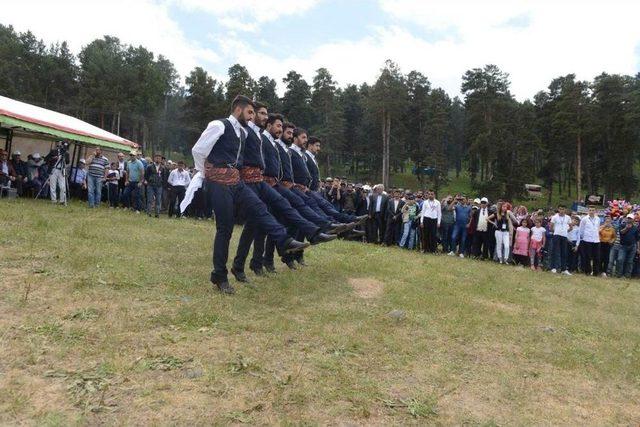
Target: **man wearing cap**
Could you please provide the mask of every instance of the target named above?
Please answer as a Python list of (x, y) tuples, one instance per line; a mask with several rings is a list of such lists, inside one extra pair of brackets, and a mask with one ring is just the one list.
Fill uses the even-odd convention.
[(480, 201), (480, 205), (475, 214), (477, 220), (474, 233), (474, 256), (484, 259), (488, 259), (489, 255), (490, 236), (489, 227), (489, 218), (490, 214), (488, 204), (488, 199), (484, 196)]
[(121, 196), (121, 204), (128, 209), (131, 205), (131, 198), (133, 195), (134, 201), (135, 212), (139, 214), (142, 208), (141, 191), (144, 178), (144, 167), (142, 162), (136, 157), (138, 153), (134, 150), (130, 152), (130, 156), (126, 166), (126, 172), (125, 189)]
[(16, 180), (14, 181), (14, 185), (17, 191), (18, 196), (23, 196), (23, 186), (27, 183), (28, 179), (28, 172), (27, 163), (21, 160), (21, 155), (20, 151), (16, 151), (12, 153), (12, 158), (9, 163), (13, 168), (16, 176)]
[(85, 159), (81, 158), (76, 166), (71, 168), (69, 173), (70, 187), (70, 192), (72, 198), (84, 199), (84, 190), (86, 190), (86, 168), (85, 170), (86, 163)]
[(24, 191), (32, 190), (34, 196), (39, 193), (46, 178), (46, 172), (43, 172), (44, 177), (41, 177), (40, 171), (47, 168), (42, 167), (44, 163), (40, 153), (35, 153), (28, 156), (27, 163), (27, 181), (23, 188), (23, 192)]

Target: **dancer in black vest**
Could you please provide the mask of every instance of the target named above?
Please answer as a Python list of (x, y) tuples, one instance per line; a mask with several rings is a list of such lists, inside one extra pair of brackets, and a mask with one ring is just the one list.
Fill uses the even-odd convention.
[(216, 231), (213, 250), (213, 270), (211, 274), (211, 282), (215, 284), (222, 293), (235, 293), (228, 281), (226, 264), (228, 259), (229, 244), (234, 224), (234, 205), (247, 212), (247, 221), (254, 224), (277, 242), (278, 249), (284, 253), (299, 251), (310, 245), (290, 238), (284, 227), (268, 212), (265, 204), (240, 179), (239, 170), (243, 165), (242, 150), (246, 137), (245, 125), (254, 118), (254, 103), (249, 98), (239, 95), (232, 101), (231, 114), (228, 119), (212, 121), (191, 150), (198, 173), (192, 179), (181, 206), (182, 213), (188, 207), (196, 190), (206, 181), (205, 191), (207, 198), (211, 201), (216, 218)]
[[(308, 140), (307, 131), (301, 128), (297, 128), (294, 132), (294, 138), (293, 143), (290, 148), (294, 185), (295, 188), (306, 195), (312, 202), (308, 202), (312, 208), (321, 210), (328, 216), (340, 222), (347, 223), (362, 223), (366, 220), (367, 216), (356, 217), (356, 216), (338, 212), (328, 201), (315, 191), (311, 191), (309, 187), (312, 181), (312, 176), (308, 168), (307, 163), (308, 158), (305, 154), (305, 148)], [(317, 167), (314, 162), (314, 166)]]
[[(299, 234), (302, 238), (306, 237), (311, 244), (316, 244), (331, 241), (337, 236), (322, 233), (321, 228), (302, 217), (285, 198), (264, 181), (263, 173), (265, 166), (263, 149), (262, 130), (265, 126), (268, 115), (266, 105), (257, 102), (254, 120), (249, 122), (246, 128), (247, 136), (243, 152), (243, 165), (240, 171), (241, 178), (247, 187), (254, 191), (267, 206), (272, 214), (284, 225), (289, 228), (289, 233)], [(257, 227), (248, 221), (242, 232), (233, 266), (231, 271), (239, 282), (247, 282), (248, 278), (244, 272), (244, 266), (250, 247), (254, 240)], [(261, 264), (254, 263), (251, 268), (258, 276), (263, 274)]]

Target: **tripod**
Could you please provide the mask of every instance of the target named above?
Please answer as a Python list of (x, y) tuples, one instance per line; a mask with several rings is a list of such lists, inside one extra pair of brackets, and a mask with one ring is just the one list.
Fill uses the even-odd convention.
[[(52, 174), (56, 169), (60, 169), (62, 173), (63, 178), (64, 192), (64, 199), (63, 204), (67, 207), (67, 201), (69, 190), (67, 179), (66, 160), (65, 161), (66, 149), (59, 147), (57, 149), (57, 155), (58, 159), (54, 165), (51, 169), (51, 172), (44, 183), (35, 197), (35, 199), (38, 199), (43, 190), (46, 186), (50, 186), (50, 182)], [(57, 185), (56, 188), (52, 190), (57, 192)]]

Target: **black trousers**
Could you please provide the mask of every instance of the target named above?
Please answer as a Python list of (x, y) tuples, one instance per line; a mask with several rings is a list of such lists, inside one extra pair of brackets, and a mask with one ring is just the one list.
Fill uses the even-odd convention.
[(371, 226), (372, 242), (376, 243), (380, 243), (384, 242), (384, 237), (386, 229), (386, 225), (384, 221), (383, 213), (375, 213), (372, 219)]
[[(171, 217), (173, 216), (175, 210), (176, 200), (178, 207), (184, 198), (186, 189), (184, 186), (172, 186), (169, 195), (168, 216)], [(177, 217), (179, 215), (179, 209), (175, 212)]]
[(258, 228), (269, 235), (283, 251), (289, 238), (285, 228), (269, 213), (266, 206), (251, 189), (241, 182), (235, 185), (226, 185), (213, 182), (206, 182), (206, 197), (211, 202), (216, 218), (216, 232), (213, 247), (213, 270), (211, 274), (211, 282), (216, 283), (227, 280), (228, 272), (226, 266), (228, 259), (229, 245), (234, 225), (234, 212), (236, 208), (243, 210), (247, 215), (248, 221), (253, 223)]
[(477, 229), (474, 233), (474, 242), (473, 255), (477, 257), (481, 257), (486, 260), (489, 256), (489, 250), (491, 238), (494, 237), (487, 231), (477, 231)]
[(424, 217), (423, 220), (423, 240), (424, 238), (423, 247), (423, 252), (428, 252), (432, 253), (436, 252), (437, 246), (437, 219)]
[(385, 244), (389, 246), (397, 245), (400, 236), (402, 224), (401, 219), (401, 215), (399, 219), (394, 220), (390, 217), (387, 221), (385, 235)]
[(581, 254), (582, 268), (583, 272), (588, 275), (592, 273), (596, 275), (600, 274), (600, 269), (601, 265), (600, 258), (600, 250), (599, 243), (587, 242), (582, 241), (579, 246)]

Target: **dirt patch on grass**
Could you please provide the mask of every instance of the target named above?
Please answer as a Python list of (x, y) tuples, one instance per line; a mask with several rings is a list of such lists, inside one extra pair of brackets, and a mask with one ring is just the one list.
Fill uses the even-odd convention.
[(476, 298), (474, 301), (479, 304), (488, 309), (502, 312), (510, 314), (520, 314), (522, 311), (522, 307), (515, 304), (481, 298)]
[(358, 297), (366, 299), (371, 299), (379, 297), (382, 293), (384, 289), (384, 284), (380, 281), (376, 279), (370, 278), (349, 278), (348, 281), (354, 290), (355, 293)]

